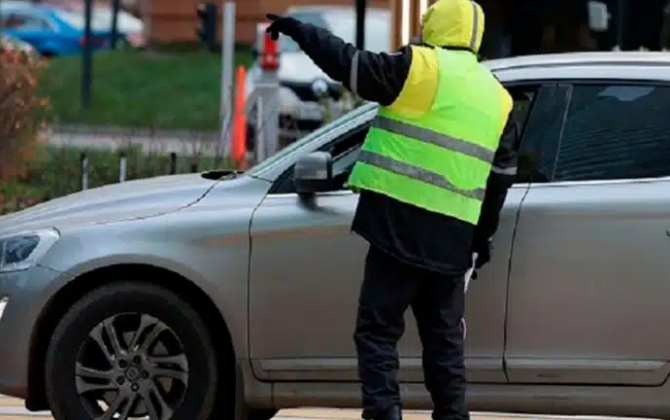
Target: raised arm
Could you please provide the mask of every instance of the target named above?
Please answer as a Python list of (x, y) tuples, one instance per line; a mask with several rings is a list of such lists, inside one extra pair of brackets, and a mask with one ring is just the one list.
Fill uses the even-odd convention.
[(280, 17), (273, 15), (267, 15), (273, 22), (267, 30), (271, 33), (282, 33), (292, 38), (309, 57), (330, 77), (336, 81), (341, 82), (345, 87), (365, 100), (376, 102), (384, 106), (388, 106), (395, 102), (404, 87), (410, 68), (412, 60), (412, 51), (411, 47), (405, 47), (395, 53), (375, 53), (363, 50), (359, 50), (353, 45), (344, 41), (327, 30), (298, 20), (290, 17)]

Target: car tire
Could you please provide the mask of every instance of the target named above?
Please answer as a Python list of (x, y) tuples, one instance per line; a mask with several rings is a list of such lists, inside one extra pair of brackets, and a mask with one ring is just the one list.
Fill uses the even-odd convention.
[[(133, 417), (147, 416), (152, 420), (204, 420), (209, 418), (215, 402), (219, 380), (218, 362), (211, 337), (202, 320), (193, 307), (174, 293), (159, 286), (138, 282), (120, 282), (103, 286), (89, 293), (76, 302), (61, 319), (50, 341), (46, 356), (45, 384), (48, 401), (55, 420), (87, 420), (102, 416), (106, 406), (115, 407), (118, 414), (127, 411)], [(113, 337), (119, 345), (114, 348)]]

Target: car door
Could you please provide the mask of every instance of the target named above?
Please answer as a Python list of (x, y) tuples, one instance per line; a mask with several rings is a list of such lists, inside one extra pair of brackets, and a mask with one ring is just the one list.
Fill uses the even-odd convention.
[[(320, 194), (309, 200), (300, 199), (293, 190), (289, 173), (280, 179), (273, 193), (269, 194), (254, 214), (251, 227), (252, 247), (249, 288), (250, 300), (249, 334), (252, 363), (257, 377), (273, 380), (312, 380), (357, 381), (357, 364), (353, 338), (357, 301), (367, 244), (349, 231), (358, 197), (350, 191), (342, 189)], [(510, 191), (501, 218), (501, 224), (495, 239), (495, 252), (492, 261), (471, 285), (466, 316), (468, 324), (466, 359), (469, 382), (506, 382), (503, 367), (504, 333), (507, 290), (507, 273), (515, 221), (528, 184), (521, 183)], [(399, 345), (401, 360), (400, 379), (406, 382), (422, 382), (421, 347), (412, 313), (407, 311), (407, 330)], [(365, 135), (366, 129), (350, 133), (334, 142), (335, 174), (340, 174), (341, 186)], [(515, 97), (515, 111), (525, 119), (533, 99), (534, 87), (517, 86), (513, 90)]]
[(571, 101), (559, 114), (560, 145), (551, 137), (549, 150), (558, 150), (557, 159), (547, 159), (550, 164), (546, 181), (532, 184), (520, 212), (511, 266), (507, 335), (505, 358), (509, 381), (515, 383), (641, 385), (659, 385), (665, 381), (670, 370), (670, 337), (662, 332), (670, 316), (667, 298), (670, 294), (670, 193), (670, 86), (616, 82), (594, 82), (561, 86)]
[(362, 144), (366, 130), (359, 128), (334, 141), (326, 148), (334, 157), (333, 172), (341, 182), (331, 191), (317, 194), (310, 198), (298, 197), (292, 183), (292, 169), (282, 176), (255, 212), (251, 227), (252, 247), (249, 286), (249, 329), (250, 351), (254, 372), (259, 378), (275, 380), (336, 380), (353, 381), (357, 379), (353, 334), (357, 300), (367, 246), (364, 240), (349, 232), (358, 196), (343, 187), (347, 169), (353, 164), (358, 147)]

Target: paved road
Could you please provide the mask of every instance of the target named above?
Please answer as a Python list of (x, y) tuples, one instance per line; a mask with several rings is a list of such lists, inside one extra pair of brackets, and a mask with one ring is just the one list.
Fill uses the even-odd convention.
[[(276, 418), (279, 420), (360, 420), (360, 410), (312, 409), (296, 409), (294, 410), (283, 410)], [(28, 413), (23, 407), (22, 402), (11, 398), (0, 396), (0, 420), (26, 420), (31, 419), (51, 420), (49, 413)], [(499, 413), (475, 413), (472, 417), (473, 420), (560, 420), (568, 419), (571, 420), (589, 420), (606, 419), (610, 420), (613, 418), (601, 417), (581, 417), (553, 416), (540, 416), (518, 415)], [(429, 420), (429, 412), (411, 411), (404, 414), (405, 420)]]

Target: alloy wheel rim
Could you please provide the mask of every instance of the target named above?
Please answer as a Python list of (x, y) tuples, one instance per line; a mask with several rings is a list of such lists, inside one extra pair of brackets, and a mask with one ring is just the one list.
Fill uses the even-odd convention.
[(83, 406), (94, 420), (123, 420), (145, 418), (152, 420), (169, 420), (182, 401), (188, 388), (189, 367), (182, 343), (176, 333), (162, 321), (147, 314), (123, 313), (106, 319), (93, 328), (78, 352), (75, 371), (76, 389)]

